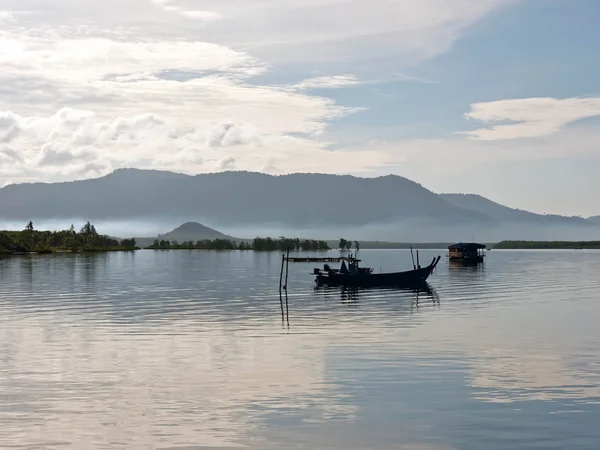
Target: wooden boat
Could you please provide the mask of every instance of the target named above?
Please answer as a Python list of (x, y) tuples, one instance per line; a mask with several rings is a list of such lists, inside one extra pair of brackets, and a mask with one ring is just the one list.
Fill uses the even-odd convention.
[(327, 264), (324, 265), (324, 269), (314, 268), (313, 274), (317, 276), (315, 280), (318, 286), (350, 286), (357, 287), (414, 286), (424, 283), (431, 274), (439, 262), (441, 257), (433, 258), (432, 262), (426, 267), (422, 267), (418, 265), (412, 270), (402, 272), (382, 273), (373, 273), (373, 269), (368, 267), (361, 268), (359, 265), (360, 260), (350, 256), (346, 258), (342, 258), (342, 265), (340, 269), (333, 269)]

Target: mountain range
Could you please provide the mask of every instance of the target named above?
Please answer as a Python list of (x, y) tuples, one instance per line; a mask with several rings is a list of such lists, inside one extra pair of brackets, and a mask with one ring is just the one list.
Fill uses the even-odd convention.
[[(153, 222), (165, 227), (186, 222), (200, 222), (244, 238), (268, 234), (334, 239), (344, 236), (355, 239), (410, 241), (449, 241), (476, 238), (488, 241), (507, 239), (600, 239), (600, 217), (587, 219), (554, 215), (542, 215), (503, 206), (478, 195), (466, 194), (437, 194), (414, 182), (399, 176), (391, 175), (374, 178), (320, 174), (296, 174), (276, 176), (253, 172), (223, 172), (191, 176), (171, 172), (133, 169), (120, 169), (100, 178), (69, 182), (12, 184), (0, 189), (0, 222), (49, 221), (89, 220), (96, 223), (128, 223)], [(213, 230), (216, 234), (211, 239), (228, 235)], [(185, 224), (178, 239), (184, 241)], [(140, 234), (133, 228), (131, 234)]]

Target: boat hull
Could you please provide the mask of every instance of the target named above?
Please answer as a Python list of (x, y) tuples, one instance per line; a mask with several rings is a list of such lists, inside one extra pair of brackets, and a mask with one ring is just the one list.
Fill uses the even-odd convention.
[(337, 273), (321, 274), (317, 275), (316, 280), (317, 285), (336, 286), (369, 287), (384, 287), (389, 286), (402, 287), (417, 286), (424, 283), (433, 271), (434, 265), (410, 271), (378, 274), (349, 274)]

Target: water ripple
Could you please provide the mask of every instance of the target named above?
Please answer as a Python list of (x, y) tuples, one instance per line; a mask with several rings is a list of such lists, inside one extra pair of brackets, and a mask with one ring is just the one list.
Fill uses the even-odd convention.
[[(600, 259), (600, 252), (490, 252), (485, 264), (471, 268), (450, 264), (444, 259), (423, 289), (316, 289), (310, 273), (314, 264), (291, 264), (287, 296), (277, 293), (280, 255), (245, 252), (138, 252), (132, 254), (34, 256), (0, 259), (0, 448), (116, 448), (302, 448), (513, 449), (517, 448), (592, 449), (600, 440), (600, 394), (599, 280), (594, 271)], [(403, 251), (361, 251), (365, 265), (401, 271), (411, 265), (410, 253)], [(422, 251), (423, 259), (446, 253), (442, 251)]]

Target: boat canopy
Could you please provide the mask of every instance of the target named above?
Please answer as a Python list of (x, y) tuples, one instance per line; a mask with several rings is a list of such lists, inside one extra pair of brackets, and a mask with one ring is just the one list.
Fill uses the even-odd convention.
[(460, 250), (473, 251), (486, 248), (486, 245), (482, 244), (474, 243), (459, 243), (457, 244), (451, 245), (447, 248), (450, 249), (455, 249)]

